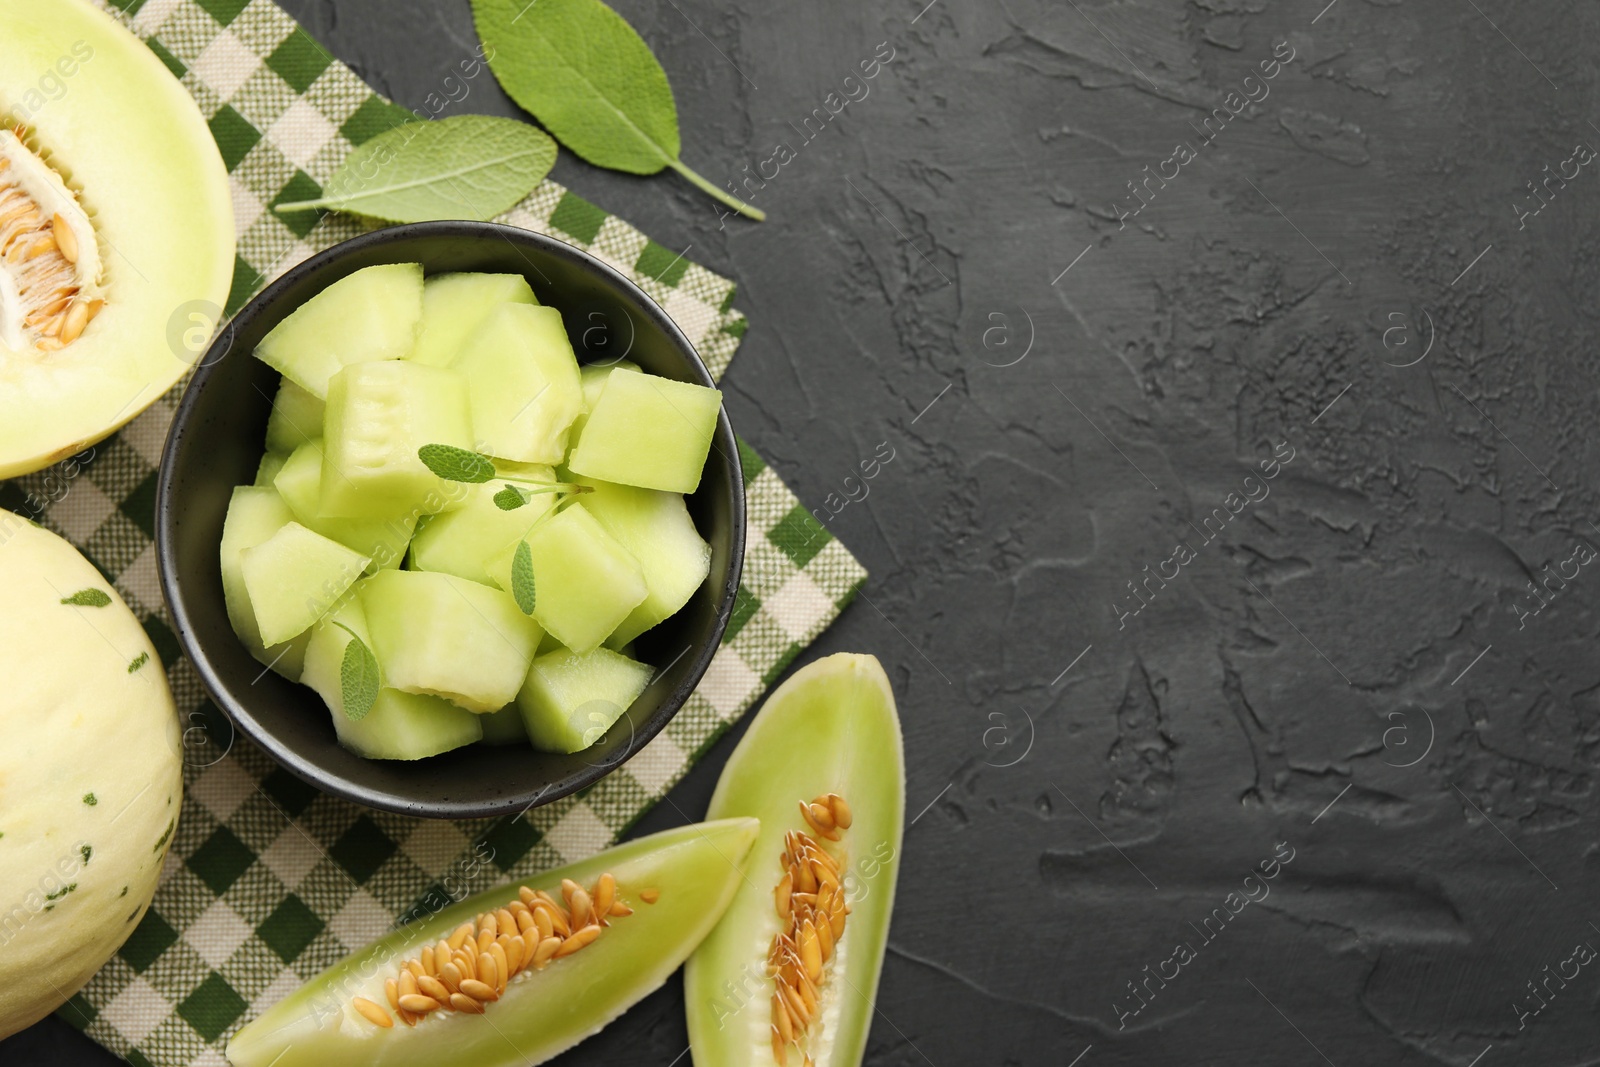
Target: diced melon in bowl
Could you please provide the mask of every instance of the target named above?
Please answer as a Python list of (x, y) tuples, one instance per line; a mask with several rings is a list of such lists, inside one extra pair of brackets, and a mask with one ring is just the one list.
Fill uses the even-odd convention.
[[(580, 504), (571, 504), (542, 521), (522, 540), (529, 545), (535, 589), (534, 617), (542, 627), (568, 648), (583, 654), (600, 645), (649, 594), (637, 560)], [(488, 571), (503, 590), (512, 590), (512, 568), (516, 547), (515, 543), (489, 562)]]
[(359, 270), (330, 285), (281, 321), (256, 347), (257, 356), (318, 398), (327, 398), (330, 381), (343, 366), (372, 361), (398, 360), (413, 349), (422, 314), (423, 274), (420, 264), (380, 264)]
[[(461, 507), (433, 516), (416, 534), (411, 544), (409, 565), (413, 570), (445, 572), (483, 584), (493, 584), (485, 564), (520, 538), (555, 505), (558, 498), (555, 494), (534, 495), (523, 507), (510, 511), (501, 510), (493, 501), (495, 494), (503, 490), (505, 482), (495, 481), (470, 486)], [(548, 466), (517, 465), (517, 477), (549, 482), (555, 482), (555, 472)]]
[(354, 364), (335, 374), (330, 384), (325, 424), (324, 461), (320, 513), (328, 517), (375, 518), (413, 511), (430, 512), (444, 508), (450, 488), (419, 459), (418, 449), (431, 443), (471, 449), (471, 426), (464, 379), (452, 370), (399, 360)]
[(225, 519), (220, 544), (221, 575), (226, 609), (233, 629), (254, 658), (287, 677), (297, 679), (300, 675), (305, 643), (304, 637), (269, 647), (264, 646), (243, 575), (243, 552), (265, 542), (295, 518), (273, 487), (238, 486), (234, 489)]
[(481, 722), (482, 742), (488, 745), (511, 745), (515, 744), (528, 745), (529, 739), (520, 712), (516, 706), (512, 705), (498, 711), (474, 716)]
[(567, 463), (574, 473), (602, 480), (677, 493), (692, 493), (698, 486), (716, 427), (722, 401), (719, 390), (629, 370), (616, 370), (609, 375)]
[(447, 574), (417, 571), (381, 571), (362, 582), (358, 590), (386, 685), (408, 692), (439, 696), (473, 712), (493, 712), (510, 703), (520, 688), (543, 633), (538, 623), (522, 613), (509, 593)]
[(709, 574), (712, 548), (699, 534), (681, 495), (588, 479), (578, 479), (594, 490), (583, 497), (583, 505), (639, 563), (648, 591), (646, 597), (613, 632), (606, 644), (615, 647), (625, 644), (673, 615), (687, 603)]
[(258, 487), (273, 488), (276, 476), (286, 463), (289, 457), (287, 453), (269, 451), (264, 453), (258, 467), (253, 484)]
[(583, 409), (569, 431), (569, 446), (578, 441), (589, 414), (593, 409), (611, 373), (617, 369), (640, 370), (637, 364), (627, 360), (619, 360), (613, 363), (589, 365), (585, 365), (580, 368), (580, 377), (583, 399)]
[(645, 689), (654, 673), (653, 668), (605, 648), (598, 648), (582, 655), (563, 648), (535, 659), (516, 701), (530, 741), (540, 750), (557, 753), (574, 753), (595, 745)]
[(469, 744), (482, 738), (481, 717), (437, 697), (408, 693), (382, 686), (368, 713), (356, 720), (345, 713), (342, 670), (346, 649), (353, 639), (345, 626), (371, 648), (371, 640), (359, 598), (347, 598), (338, 610), (320, 622), (309, 635), (301, 681), (322, 696), (330, 710), (335, 731), (341, 744), (357, 754), (370, 759), (417, 760)]
[(296, 522), (289, 522), (265, 541), (242, 552), (243, 579), (263, 642), (272, 645), (300, 635), (332, 608), (361, 575), (369, 562), (369, 558)]
[(427, 278), (424, 285), (422, 320), (415, 349), (404, 358), (434, 366), (448, 366), (456, 358), (468, 336), (474, 332), (494, 309), (504, 303), (538, 304), (524, 276), (514, 274), (448, 273)]
[(266, 442), (268, 450), (288, 453), (307, 441), (322, 438), (326, 402), (286, 378), (281, 383), (273, 402), (266, 433)]
[(378, 519), (327, 518), (320, 514), (322, 474), (324, 468), (323, 441), (315, 439), (298, 447), (284, 463), (274, 479), (274, 485), (301, 524), (370, 558), (369, 570), (400, 566), (418, 519), (417, 512)]
[(562, 461), (567, 449), (569, 428), (582, 409), (582, 393), (578, 366), (559, 311), (549, 307), (507, 303), (494, 310), (465, 343), (452, 367), (466, 377), (471, 409), (472, 427), (479, 450), (502, 459), (552, 464)]

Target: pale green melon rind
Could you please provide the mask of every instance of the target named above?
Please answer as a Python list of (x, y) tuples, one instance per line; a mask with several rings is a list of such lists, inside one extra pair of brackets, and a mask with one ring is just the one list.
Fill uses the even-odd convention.
[[(97, 569), (64, 539), (12, 513), (0, 510), (0, 827), (0, 979), (8, 993), (0, 1002), (0, 1039), (41, 1019), (79, 990), (135, 929), (156, 888), (182, 796), (182, 747), (178, 716), (158, 655), (139, 621)], [(105, 595), (97, 605), (60, 603), (87, 588)], [(19, 1062), (25, 1057), (0, 1055), (0, 1062)]]
[(109, 302), (77, 342), (54, 354), (0, 352), (0, 478), (8, 478), (41, 468), (80, 451), (134, 418), (189, 370), (198, 354), (185, 345), (187, 332), (214, 324), (228, 297), (234, 268), (235, 234), (227, 171), (203, 117), (184, 87), (143, 43), (85, 0), (0, 0), (0, 116), (20, 107), (42, 78), (81, 41), (95, 51), (66, 81), (67, 92), (26, 117), (84, 197), (107, 250)]
[[(717, 922), (741, 882), (740, 865), (760, 829), (755, 819), (735, 819), (684, 826), (630, 842), (584, 861), (537, 875), (522, 884), (557, 892), (563, 876), (591, 886), (607, 870), (617, 878), (619, 897), (635, 909), (632, 916), (617, 918), (597, 942), (540, 972), (525, 972), (483, 1017), (455, 1013), (427, 1019), (414, 1028), (381, 1029), (365, 1021), (349, 1005), (355, 995), (386, 1003), (382, 979), (394, 975), (397, 965), (481, 912), (517, 899), (515, 886), (504, 886), (469, 899), (394, 932), (308, 982), (235, 1035), (226, 1051), (234, 1067), (326, 1067), (330, 1064), (370, 1067), (411, 1067), (416, 1064), (470, 1064), (474, 1067), (508, 1067), (541, 1063), (590, 1036), (662, 984)], [(637, 897), (642, 888), (660, 889), (660, 900), (652, 906)]]
[[(838, 653), (802, 668), (770, 696), (726, 766), (711, 801), (708, 817), (756, 816), (763, 825), (736, 897), (723, 919), (691, 957), (685, 972), (686, 1015), (696, 1067), (747, 1067), (773, 1064), (769, 1038), (771, 982), (765, 975), (765, 954), (778, 924), (771, 890), (780, 876), (778, 861), (786, 831), (804, 828), (796, 802), (831, 791), (847, 798), (855, 820), (842, 839), (848, 862), (846, 885), (853, 906), (834, 966), (845, 969), (831, 976), (825, 988), (839, 998), (839, 1014), (823, 1032), (830, 1040), (816, 1067), (856, 1067), (861, 1061), (870, 1026), (892, 910), (904, 822), (904, 756), (899, 721), (889, 681), (876, 657)], [(741, 1004), (730, 995), (727, 981), (746, 991)]]

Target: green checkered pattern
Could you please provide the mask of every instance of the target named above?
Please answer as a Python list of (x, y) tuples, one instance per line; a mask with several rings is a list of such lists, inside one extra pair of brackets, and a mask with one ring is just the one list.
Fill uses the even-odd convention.
[[(434, 911), (451, 898), (591, 854), (609, 845), (667, 791), (716, 737), (748, 709), (781, 670), (833, 620), (866, 578), (860, 564), (823, 529), (755, 453), (741, 444), (740, 457), (748, 485), (749, 538), (743, 583), (725, 641), (698, 690), (673, 722), (635, 758), (584, 793), (510, 819), (451, 822), (417, 820), (369, 811), (321, 794), (282, 770), (242, 739), (191, 762), (183, 812), (154, 904), (122, 949), (59, 1014), (132, 1064), (221, 1065), (227, 1037), (262, 1008), (408, 916)], [(272, 204), (315, 196), (353, 145), (414, 116), (375, 94), (268, 0), (100, 0), (147, 42), (199, 101), (230, 170), (239, 241), (230, 313), (286, 267), (361, 230), (348, 218), (274, 214)], [(232, 732), (181, 655), (159, 592), (152, 540), (156, 467), (181, 386), (104, 442), (62, 495), (60, 471), (0, 483), (0, 506), (28, 514), (70, 539), (103, 570), (142, 619), (166, 666), (186, 728), (220, 740)], [(739, 345), (747, 321), (731, 307), (735, 287), (552, 182), (546, 182), (502, 220), (555, 236), (603, 258), (635, 281), (677, 321), (719, 377)]]

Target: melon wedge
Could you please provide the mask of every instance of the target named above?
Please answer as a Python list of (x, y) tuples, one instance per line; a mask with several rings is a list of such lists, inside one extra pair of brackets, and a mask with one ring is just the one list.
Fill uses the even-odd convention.
[(709, 807), (710, 818), (755, 816), (762, 828), (733, 905), (687, 963), (685, 982), (688, 1028), (695, 1067), (774, 1067), (774, 982), (765, 971), (768, 949), (781, 924), (774, 897), (786, 835), (796, 830), (817, 836), (798, 812), (798, 802), (833, 793), (847, 800), (854, 819), (836, 842), (821, 842), (838, 860), (849, 913), (818, 988), (817, 1005), (802, 1045), (785, 1044), (787, 1062), (798, 1067), (805, 1053), (817, 1067), (859, 1066), (869, 1031), (893, 903), (904, 819), (904, 765), (900, 727), (890, 683), (875, 656), (837, 654), (802, 668), (770, 696), (725, 767)]
[[(0, 0), (0, 151), (9, 163), (0, 173), (0, 214), (12, 214), (19, 190), (33, 212), (0, 228), (0, 243), (30, 250), (49, 237), (49, 249), (29, 259), (0, 263), (0, 479), (34, 471), (80, 451), (138, 415), (198, 361), (227, 300), (234, 268), (234, 227), (228, 176), (210, 131), (189, 93), (143, 43), (86, 0)], [(65, 88), (54, 100), (41, 94), (42, 76)]]
[[(618, 896), (634, 913), (614, 918), (596, 942), (539, 970), (524, 970), (509, 982), (506, 992), (480, 1015), (438, 1010), (409, 1027), (395, 1020), (387, 1029), (369, 1021), (353, 1005), (357, 996), (387, 1008), (384, 979), (466, 921), (519, 899), (516, 886), (490, 890), (394, 932), (319, 975), (239, 1031), (228, 1045), (227, 1056), (235, 1067), (410, 1067), (417, 1064), (470, 1064), (474, 1067), (523, 1067), (544, 1062), (595, 1033), (665, 981), (717, 921), (742, 882), (741, 865), (760, 827), (754, 819), (740, 818), (684, 826), (627, 843), (581, 862), (536, 876), (524, 884), (559, 896), (563, 877), (590, 887), (607, 871), (615, 877)], [(658, 891), (657, 903), (643, 903), (643, 891)]]

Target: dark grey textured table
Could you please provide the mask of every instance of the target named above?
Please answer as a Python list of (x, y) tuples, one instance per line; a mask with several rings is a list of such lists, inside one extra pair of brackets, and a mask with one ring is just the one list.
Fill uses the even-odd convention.
[[(677, 178), (630, 179), (562, 158), (555, 177), (690, 257), (736, 278), (753, 327), (725, 385), (734, 423), (873, 570), (866, 594), (811, 651), (872, 650), (891, 670), (905, 723), (912, 825), (868, 1062), (899, 1065), (1600, 1064), (1600, 928), (1596, 779), (1600, 771), (1596, 450), (1599, 175), (1589, 173), (1600, 7), (1488, 0), (1250, 0), (764, 4), (628, 0), (617, 4), (662, 57), (680, 101), (686, 161), (716, 181), (752, 179), (767, 224), (728, 219)], [(475, 44), (466, 1), (289, 0), (288, 9), (378, 88), (418, 108)], [(677, 981), (562, 1062), (669, 1065), (686, 1047)], [(0, 1063), (91, 1064), (111, 1059), (54, 1019), (0, 1045)], [(732, 738), (718, 746), (640, 832), (701, 812)], [(883, 441), (897, 457), (849, 503), (845, 480)], [(452, 111), (516, 112), (482, 79)], [(876, 53), (893, 56), (870, 82), (846, 79)]]

